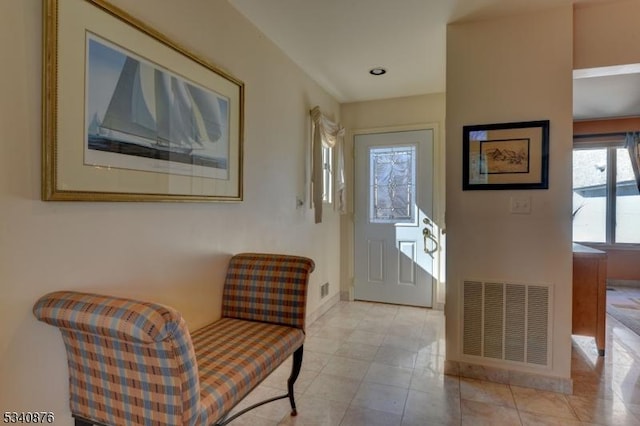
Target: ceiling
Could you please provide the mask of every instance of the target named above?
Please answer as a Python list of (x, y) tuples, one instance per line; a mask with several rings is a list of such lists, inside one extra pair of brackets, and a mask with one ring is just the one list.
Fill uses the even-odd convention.
[(633, 116), (640, 116), (640, 63), (621, 66), (615, 66), (574, 71), (574, 106), (573, 114), (575, 119), (603, 118)]
[[(321, 0), (228, 0), (232, 5), (259, 29), (321, 86), (342, 103), (445, 92), (446, 23), (483, 19), (564, 5), (584, 0)], [(576, 79), (574, 94), (574, 117), (579, 118), (595, 118), (640, 115), (640, 69), (628, 74), (618, 72), (610, 77), (602, 68), (600, 74)], [(388, 72), (381, 76), (370, 75), (369, 70), (375, 67), (384, 67)]]

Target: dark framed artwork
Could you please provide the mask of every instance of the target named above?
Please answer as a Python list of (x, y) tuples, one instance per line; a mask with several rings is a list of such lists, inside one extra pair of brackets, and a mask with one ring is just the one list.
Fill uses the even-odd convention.
[(544, 189), (548, 188), (549, 142), (549, 120), (473, 125), (463, 126), (463, 190)]

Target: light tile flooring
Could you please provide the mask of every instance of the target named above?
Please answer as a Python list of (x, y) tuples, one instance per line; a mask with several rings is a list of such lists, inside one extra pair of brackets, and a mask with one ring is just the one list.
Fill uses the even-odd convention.
[[(574, 379), (574, 395), (567, 395), (444, 375), (444, 317), (442, 312), (417, 308), (359, 302), (340, 302), (308, 328), (302, 371), (296, 385), (298, 417), (291, 417), (289, 404), (286, 399), (257, 408), (233, 421), (232, 426), (303, 425), (422, 425), (611, 425), (640, 425), (640, 338), (608, 315), (606, 357), (599, 357), (592, 338), (573, 337), (572, 375)], [(277, 370), (239, 404), (239, 409), (266, 398), (286, 393), (286, 380), (290, 371), (290, 360)]]

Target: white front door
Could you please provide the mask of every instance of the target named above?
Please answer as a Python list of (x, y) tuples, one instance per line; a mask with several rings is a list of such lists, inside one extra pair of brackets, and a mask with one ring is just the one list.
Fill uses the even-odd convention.
[(418, 306), (431, 307), (434, 281), (434, 258), (437, 254), (437, 237), (434, 233), (433, 214), (433, 129), (355, 135), (355, 275), (354, 290), (355, 299)]

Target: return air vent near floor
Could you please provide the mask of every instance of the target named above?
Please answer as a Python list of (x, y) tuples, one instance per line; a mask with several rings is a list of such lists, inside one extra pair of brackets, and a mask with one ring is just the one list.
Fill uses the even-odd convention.
[(468, 355), (509, 361), (540, 366), (549, 366), (550, 342), (550, 314), (552, 287), (547, 285), (514, 284), (474, 281), (464, 281), (463, 288), (463, 354)]
[(322, 298), (326, 297), (329, 293), (329, 283), (327, 282), (323, 284), (322, 284), (320, 288), (321, 294), (321, 298)]

